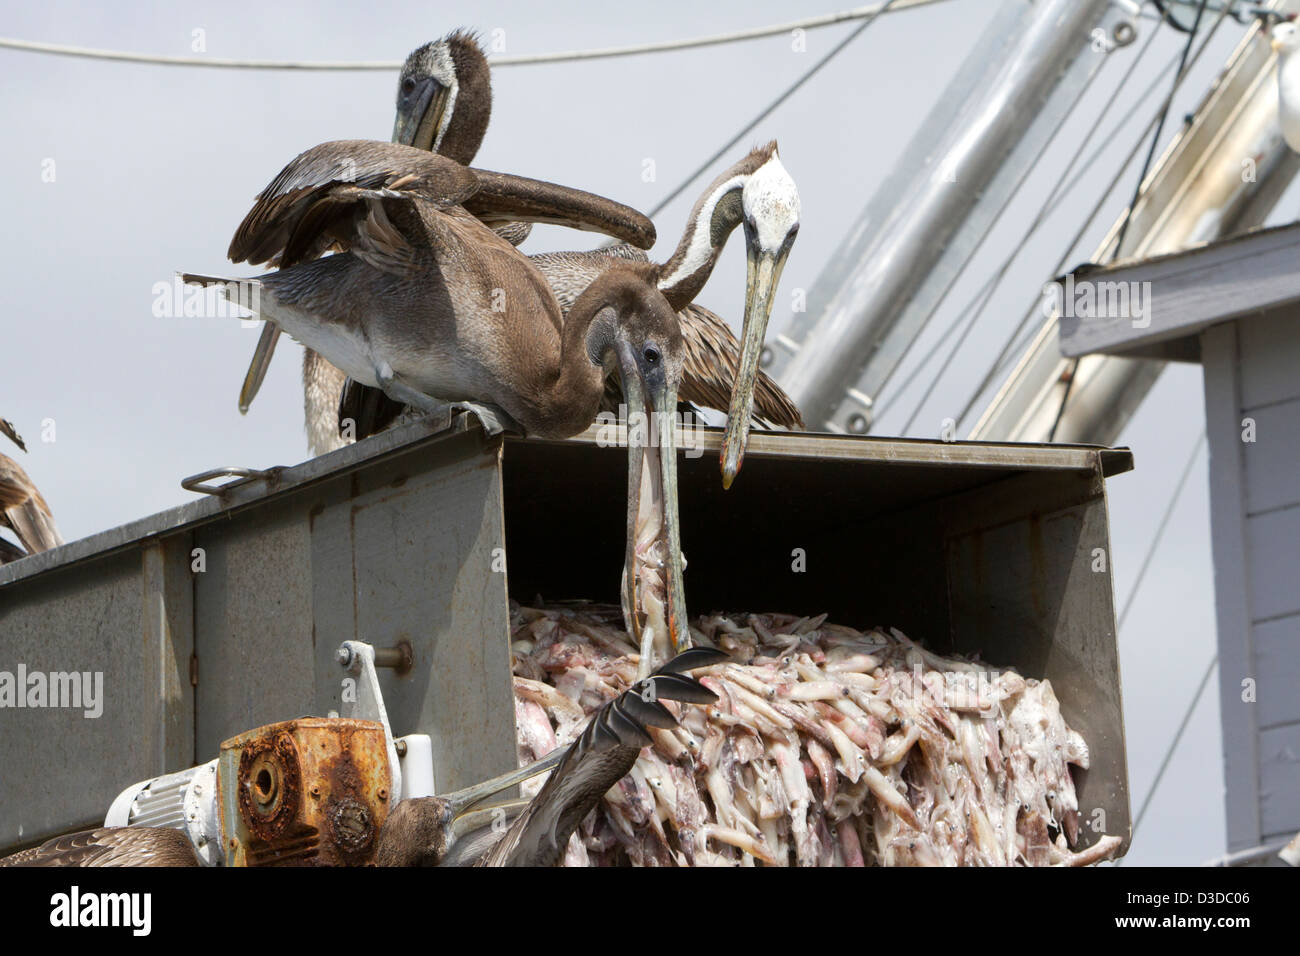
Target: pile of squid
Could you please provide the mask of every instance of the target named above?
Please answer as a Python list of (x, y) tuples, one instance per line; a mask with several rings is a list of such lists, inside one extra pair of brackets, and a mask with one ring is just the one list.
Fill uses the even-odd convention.
[[(566, 849), (564, 865), (717, 866), (1088, 865), (1110, 857), (1122, 841), (1107, 835), (1078, 853), (1080, 815), (1069, 765), (1088, 768), (1085, 740), (1065, 724), (1050, 684), (965, 659), (936, 656), (896, 630), (860, 631), (825, 620), (776, 614), (713, 614), (691, 622), (694, 640), (729, 652), (732, 661), (692, 672), (720, 698), (709, 707), (664, 702), (680, 719), (674, 730), (649, 729), (654, 742), (581, 825)], [(512, 603), (512, 657), (520, 766), (576, 739), (590, 715), (635, 681), (638, 659), (617, 607), (588, 604), (527, 607)]]

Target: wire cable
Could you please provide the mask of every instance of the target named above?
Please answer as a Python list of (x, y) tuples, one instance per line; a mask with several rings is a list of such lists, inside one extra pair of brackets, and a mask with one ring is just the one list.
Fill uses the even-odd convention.
[[(971, 299), (964, 310), (954, 319), (891, 397), (886, 397), (876, 412), (877, 419), (882, 417), (895, 400), (906, 392), (954, 331), (974, 312), (974, 316), (966, 325), (956, 345), (950, 352), (908, 420), (908, 427), (916, 417), (953, 360), (958, 350), (991, 301), (993, 289), (997, 287), (1055, 205), (1075, 188), (1105, 149), (1104, 143), (1092, 152), (1073, 179), (1069, 178), (1083, 154), (1082, 150), (1076, 151), (1030, 225), (997, 271)], [(1082, 142), (1087, 142), (1093, 139), (1138, 65), (1160, 31), (1153, 29), (1117, 84), (1108, 103), (1097, 116)], [(1112, 135), (1122, 129), (1164, 75), (1175, 67), (1176, 55), (1166, 65), (1143, 93), (1138, 96), (1124, 116), (1114, 127)], [(882, 392), (892, 376), (892, 371), (877, 390)], [(904, 349), (903, 356), (907, 355), (916, 339)], [(1099, 75), (1098, 71), (1090, 78), (1089, 83)], [(1012, 338), (1019, 334), (1019, 325)], [(906, 434), (907, 425), (900, 432)]]
[[(947, 1), (940, 0), (887, 0), (883, 2), (769, 26), (685, 39), (637, 44), (591, 50), (497, 56), (490, 59), (492, 67), (499, 67), (584, 61), (673, 51), (733, 43), (788, 33), (797, 29), (819, 29), (859, 19), (874, 18), (895, 5), (895, 12)], [(246, 60), (200, 56), (175, 56), (127, 52), (0, 37), (0, 47), (41, 54), (165, 66), (263, 70), (334, 71), (395, 71), (401, 68), (404, 60), (343, 61)]]
[[(1136, 181), (1132, 198), (1123, 217), (1112, 255), (1112, 262), (1119, 258), (1127, 232), (1137, 205), (1143, 194), (1143, 188), (1156, 152), (1175, 94), (1187, 69), (1187, 60), (1195, 41), (1208, 0), (1200, 0), (1200, 5), (1180, 58), (1177, 77), (1166, 98), (1159, 114), (1159, 119), (1140, 173)], [(1072, 362), (1065, 376), (1065, 384), (1057, 410), (1047, 437), (1049, 443), (1053, 442), (1067, 406), (1079, 370), (1081, 359), (1077, 356)], [(1219, 23), (1225, 17), (1231, 8), (1231, 1), (1220, 11)]]
[[(1206, 438), (1206, 432), (1202, 430), (1189, 456), (1142, 562), (1117, 623), (1117, 633), (1122, 631), (1126, 619), (1183, 492)], [(1163, 759), (1131, 828), (1131, 833), (1134, 837), (1141, 823), (1203, 694), (1218, 657), (1216, 651), (1164, 755)]]
[(1118, 620), (1118, 628), (1122, 629), (1125, 620), (1132, 606), (1161, 539), (1172, 516), (1179, 498), (1189, 478), (1193, 466), (1206, 439), (1206, 433), (1203, 429), (1190, 454), (1142, 563)]
[(868, 28), (881, 15), (889, 11), (898, 0), (886, 0), (873, 9), (868, 17), (829, 51), (782, 93), (702, 163), (684, 180), (652, 208), (648, 215), (652, 220), (678, 197), (698, 178), (773, 112), (778, 108)]
[[(1167, 96), (1159, 116), (1159, 120), (1140, 174), (1135, 185), (1133, 196), (1121, 224), (1112, 259), (1117, 259), (1120, 255), (1130, 222), (1137, 205), (1143, 194), (1143, 187), (1151, 166), (1179, 82), (1187, 69), (1187, 61), (1200, 25), (1208, 0), (1201, 0), (1193, 26), (1187, 36), (1187, 41), (1183, 48), (1178, 71), (1178, 78)], [(1220, 14), (1221, 20), (1231, 7), (1230, 3)]]
[[(1109, 184), (1101, 193), (1091, 211), (1066, 247), (1064, 252), (1051, 274), (1059, 275), (1074, 254), (1074, 250), (1123, 176), (1128, 166), (1136, 156), (1148, 132), (1152, 130), (1158, 120), (1158, 113), (1149, 122), (1120, 166)], [(984, 392), (992, 382), (1009, 356), (1008, 350), (1039, 310), (1040, 303), (1036, 300), (1030, 307), (1014, 330), (963, 408), (956, 420), (959, 425), (969, 415)], [(1223, 10), (1175, 83), (1173, 90), (1177, 90), (1208, 47), (1225, 17)]]
[[(1021, 174), (982, 234), (968, 253), (959, 273), (963, 273), (969, 267), (978, 251), (982, 248), (1013, 201), (1030, 177), (1033, 167), (1029, 167)], [(920, 327), (904, 346), (900, 355), (890, 368), (876, 389), (877, 395), (884, 391), (924, 331), (934, 319), (942, 302), (951, 294), (954, 283), (950, 283), (939, 302), (924, 319)], [(1066, 110), (1060, 117), (1046, 140), (1039, 149), (1037, 159), (1040, 160), (1052, 146), (1071, 116)], [(976, 296), (984, 296), (980, 306), (980, 313), (987, 304), (1003, 272), (999, 272), (996, 279), (985, 282)], [(1099, 67), (1090, 73), (1076, 96), (1081, 101), (1103, 70)], [(949, 332), (969, 313), (974, 300), (973, 299), (953, 325), (949, 326)], [(959, 342), (963, 342), (973, 325), (971, 322), (963, 332)], [(1032, 231), (1042, 219), (1042, 210), (1029, 230)], [(948, 363), (946, 362), (937, 375), (942, 375)]]
[[(1165, 773), (1207, 686), (1218, 660), (1217, 652), (1212, 658), (1163, 758), (1160, 766), (1139, 810), (1130, 830), (1130, 846)], [(1116, 866), (1123, 865), (1123, 859), (1116, 861)]]

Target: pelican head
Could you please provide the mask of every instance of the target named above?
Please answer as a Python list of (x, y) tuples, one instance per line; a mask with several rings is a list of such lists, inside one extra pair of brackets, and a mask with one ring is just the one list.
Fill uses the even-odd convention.
[(1270, 42), (1273, 50), (1282, 55), (1288, 55), (1294, 52), (1300, 45), (1300, 31), (1298, 31), (1296, 22), (1291, 18), (1277, 23), (1270, 32)]
[(741, 340), (740, 366), (733, 390), (720, 456), (723, 486), (728, 489), (742, 466), (752, 412), (754, 386), (776, 289), (786, 260), (799, 228), (800, 202), (795, 182), (783, 166), (774, 141), (770, 146), (770, 154), (748, 178), (742, 189), (741, 200), (747, 259), (746, 299)]
[(444, 38), (419, 47), (408, 56), (399, 77), (395, 123), (391, 141), (440, 153), (466, 166), (473, 161), (487, 129), (491, 108), (490, 67), (474, 36), (457, 30)]
[(744, 226), (747, 262), (746, 300), (737, 377), (733, 385), (721, 461), (724, 488), (730, 486), (742, 464), (752, 412), (754, 387), (776, 286), (799, 227), (800, 201), (796, 184), (781, 162), (775, 141), (755, 149), (712, 182), (695, 204), (679, 247), (661, 269), (659, 287), (678, 310), (693, 300), (707, 280), (728, 237), (737, 226)]
[(545, 759), (464, 789), (439, 796), (405, 799), (396, 806), (381, 828), (376, 849), (376, 863), (380, 866), (428, 867), (451, 864), (468, 852), (471, 856), (478, 848), (473, 845), (474, 836), (500, 828), (500, 824), (518, 814), (527, 800), (506, 800), (490, 805), (482, 805), (485, 800), (534, 776), (549, 771), (559, 762), (563, 752), (557, 749)]
[(626, 411), (628, 467), (627, 541), (622, 593), (624, 614), (629, 631), (642, 646), (642, 677), (648, 672), (654, 652), (664, 656), (689, 646), (684, 594), (677, 489), (675, 437), (677, 396), (685, 361), (685, 346), (676, 310), (654, 284), (657, 269), (649, 264), (622, 262), (606, 270), (575, 301), (566, 323), (583, 322), (591, 315), (586, 338), (588, 356), (599, 368), (597, 384), (616, 366), (620, 374)]

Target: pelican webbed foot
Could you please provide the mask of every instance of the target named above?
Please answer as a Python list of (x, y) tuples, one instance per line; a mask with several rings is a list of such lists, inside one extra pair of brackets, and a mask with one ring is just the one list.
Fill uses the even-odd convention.
[(468, 402), (443, 402), (416, 389), (399, 379), (386, 363), (375, 370), (378, 383), (383, 392), (393, 400), (415, 408), (431, 417), (445, 416), (449, 419), (455, 412), (464, 411), (473, 414), (480, 422), (486, 434), (491, 437), (509, 430), (524, 435), (524, 429), (506, 412), (498, 406), (486, 403)]

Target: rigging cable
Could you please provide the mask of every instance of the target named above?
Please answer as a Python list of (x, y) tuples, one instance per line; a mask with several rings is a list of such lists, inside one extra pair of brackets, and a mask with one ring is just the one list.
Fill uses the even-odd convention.
[[(1113, 127), (1111, 135), (1091, 153), (1073, 178), (1069, 179), (1083, 152), (1076, 151), (1029, 227), (998, 270), (972, 298), (966, 307), (943, 332), (900, 386), (882, 402), (877, 414), (878, 419), (907, 391), (961, 323), (969, 317), (977, 299), (981, 300), (972, 323), (977, 322), (988, 302), (989, 287), (1002, 279), (1057, 203), (1074, 190), (1104, 151), (1112, 138), (1123, 129), (1163, 77), (1174, 69), (1177, 59), (1176, 53), (1141, 94), (1134, 98), (1126, 113)], [(1152, 30), (1115, 88), (1108, 103), (1098, 115), (1081, 142), (1087, 142), (1093, 139), (1159, 31)], [(942, 376), (951, 360), (951, 355), (935, 377)], [(1020, 325), (1015, 334), (1019, 335)], [(999, 363), (1003, 356), (999, 353)]]
[[(1147, 133), (1153, 129), (1158, 119), (1157, 114), (1150, 121), (1106, 188), (1102, 191), (1092, 209), (1072, 238), (1051, 274), (1059, 275), (1074, 254), (1074, 250), (1104, 206), (1107, 199), (1123, 177), (1124, 172), (1137, 154)], [(1009, 357), (1011, 347), (1039, 310), (1040, 303), (1037, 299), (1027, 311), (1004, 345), (956, 419), (959, 425), (971, 412), (983, 393), (992, 382)], [(1183, 71), (1176, 79), (1173, 90), (1177, 90), (1208, 47), (1224, 19), (1222, 10), (1219, 16)]]
[(881, 15), (889, 11), (897, 0), (887, 0), (877, 6), (870, 15), (782, 93), (701, 164), (684, 180), (650, 210), (649, 216), (652, 220), (688, 188), (691, 184), (750, 132), (788, 99), (863, 32)]
[[(1128, 229), (1138, 202), (1142, 196), (1145, 183), (1178, 86), (1187, 69), (1187, 61), (1199, 28), (1208, 0), (1200, 0), (1200, 5), (1182, 52), (1177, 78), (1164, 102), (1148, 152), (1136, 182), (1132, 199), (1124, 215), (1112, 255), (1112, 261), (1119, 259)], [(1058, 408), (1047, 438), (1048, 443), (1053, 442), (1067, 405), (1081, 361), (1081, 357), (1075, 357), (1065, 377), (1065, 385)], [(1216, 25), (1226, 16), (1232, 5), (1231, 0), (1222, 10)]]
[[(1195, 443), (1142, 562), (1118, 620), (1117, 633), (1121, 631), (1173, 514), (1206, 438), (1206, 432), (1202, 430)], [(1130, 842), (1140, 825), (1203, 694), (1218, 658), (1217, 651), (1213, 656), (1165, 753), (1131, 828)]]
[[(956, 279), (968, 269), (975, 256), (987, 241), (1015, 198), (1029, 179), (1034, 167), (1030, 166), (1021, 173), (980, 236), (968, 252), (957, 273), (950, 282), (939, 301), (928, 313), (915, 333), (904, 346), (898, 358), (889, 369), (876, 389), (877, 394), (883, 392), (925, 330), (935, 318), (941, 305), (952, 294)], [(1044, 143), (1039, 147), (1035, 163), (1040, 160), (1052, 146), (1070, 118), (1069, 111), (1063, 111)], [(1084, 97), (1102, 71), (1104, 62), (1090, 73), (1077, 94), (1078, 101)], [(981, 308), (986, 304), (993, 291), (990, 281), (986, 281), (977, 294), (984, 296)]]
[[(492, 57), (492, 67), (583, 61), (681, 50), (732, 43), (788, 33), (794, 30), (819, 29), (854, 20), (876, 17), (894, 5), (893, 0), (834, 13), (804, 18), (785, 23), (681, 40), (655, 42), (589, 50)], [(266, 70), (343, 71), (395, 71), (401, 68), (404, 60), (351, 61), (242, 60), (201, 56), (176, 56), (144, 54), (0, 37), (0, 47), (52, 55), (166, 66)], [(898, 0), (895, 12), (947, 1), (943, 0)]]

